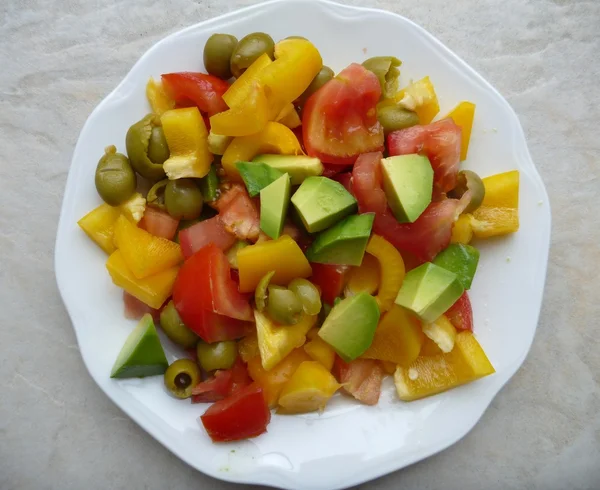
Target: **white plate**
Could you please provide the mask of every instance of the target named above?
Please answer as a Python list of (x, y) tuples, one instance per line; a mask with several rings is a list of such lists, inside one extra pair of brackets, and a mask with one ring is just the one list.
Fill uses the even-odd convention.
[[(235, 482), (258, 483), (287, 488), (318, 489), (341, 488), (367, 481), (421, 460), (455, 443), (473, 427), (498, 391), (518, 369), (529, 350), (537, 324), (545, 279), (551, 221), (548, 197), (529, 154), (521, 126), (511, 107), (491, 85), (427, 32), (409, 20), (389, 12), (345, 6), (324, 1), (307, 2), (296, 0), (261, 4), (189, 27), (160, 41), (139, 60), (118, 87), (100, 103), (88, 119), (77, 142), (69, 175), (58, 230), (55, 261), (58, 286), (75, 328), (83, 360), (96, 383), (127, 414), (177, 456), (199, 470), (214, 477)], [(474, 383), (422, 401), (404, 403), (397, 400), (390, 379), (386, 381), (379, 405), (368, 408), (338, 395), (321, 415), (273, 416), (266, 435), (239, 443), (213, 445), (196, 420), (206, 407), (175, 400), (165, 394), (161, 376), (143, 380), (114, 381), (109, 378), (110, 368), (134, 323), (123, 318), (121, 291), (113, 286), (104, 265), (107, 256), (78, 229), (77, 220), (101, 203), (94, 187), (94, 168), (105, 146), (114, 144), (124, 152), (127, 128), (149, 111), (144, 89), (147, 78), (168, 72), (203, 70), (201, 55), (205, 41), (213, 32), (230, 32), (239, 38), (253, 31), (267, 31), (275, 40), (291, 35), (304, 35), (317, 45), (326, 64), (338, 71), (350, 63), (377, 55), (394, 55), (403, 60), (401, 84), (430, 74), (441, 102), (442, 115), (462, 99), (477, 103), (476, 117), (466, 166), (484, 176), (513, 169), (521, 170), (520, 231), (513, 236), (481, 243), (481, 262), (471, 291), (476, 333), (496, 369), (496, 374)], [(180, 353), (167, 340), (163, 341), (170, 361)]]

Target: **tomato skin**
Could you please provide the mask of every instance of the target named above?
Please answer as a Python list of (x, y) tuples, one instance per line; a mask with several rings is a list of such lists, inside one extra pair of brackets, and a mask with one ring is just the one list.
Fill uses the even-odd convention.
[(240, 440), (257, 436), (265, 432), (271, 417), (262, 389), (258, 384), (254, 383), (213, 404), (200, 418), (202, 423), (213, 442), (222, 442)]
[(381, 88), (377, 77), (361, 65), (353, 63), (309, 97), (304, 107), (302, 118), (303, 140), (308, 155), (320, 158), (322, 162), (334, 165), (353, 165), (359, 154), (372, 151), (382, 151), (384, 146), (383, 128), (377, 119), (376, 106), (381, 94)]
[(145, 210), (143, 218), (140, 222), (139, 226), (153, 235), (171, 240), (175, 237), (179, 223), (179, 220), (172, 217), (167, 213), (158, 209), (148, 206), (147, 206)]
[(229, 262), (223, 252), (215, 244), (209, 244), (185, 261), (180, 269), (174, 285), (173, 294), (174, 305), (186, 326), (195, 332), (206, 342), (213, 342), (223, 340), (231, 340), (244, 336), (248, 329), (248, 322), (252, 322), (252, 310), (249, 304), (247, 297), (239, 293), (236, 283), (231, 279)]
[(232, 246), (237, 238), (226, 230), (221, 218), (218, 215), (195, 224), (179, 232), (179, 239), (183, 255), (187, 258), (191, 257), (194, 253), (211, 243), (215, 245), (221, 250), (225, 250)]
[(352, 171), (353, 189), (356, 197), (359, 202), (360, 213), (373, 212), (381, 214), (386, 213), (387, 207), (387, 200), (384, 192), (382, 188), (382, 174), (380, 162), (383, 157), (382, 152), (372, 152), (359, 155)]
[(162, 74), (161, 78), (166, 91), (176, 102), (178, 107), (185, 107), (190, 101), (202, 111), (210, 116), (228, 109), (228, 107), (221, 97), (229, 87), (228, 83), (214, 76), (201, 73), (187, 72), (177, 72), (179, 73)]
[(367, 405), (377, 405), (381, 392), (381, 385), (384, 375), (384, 371), (381, 365), (378, 361), (370, 359), (357, 359), (348, 363), (337, 356), (334, 363), (333, 373), (339, 383), (344, 385), (343, 390), (361, 402)]
[(226, 398), (231, 392), (233, 378), (231, 370), (220, 370), (215, 372), (214, 376), (200, 383), (193, 388), (191, 399), (192, 403), (205, 403), (214, 402)]
[(337, 297), (341, 296), (345, 284), (346, 274), (350, 267), (343, 265), (333, 265), (327, 264), (311, 263), (312, 273), (310, 280), (321, 289), (321, 295), (324, 302), (332, 306)]
[(461, 148), (461, 128), (455, 124), (453, 120), (448, 118), (423, 126), (417, 126), (392, 132), (388, 136), (387, 140), (390, 156), (420, 153), (428, 157), (434, 171), (434, 194), (440, 194), (451, 190), (455, 187), (459, 168)]
[(473, 313), (470, 299), (466, 290), (461, 297), (451, 306), (445, 314), (457, 330), (464, 330), (473, 331)]
[(240, 185), (236, 183), (216, 201), (215, 206), (219, 212), (219, 216), (226, 230), (241, 240), (249, 240), (254, 241), (258, 238), (260, 231), (260, 220), (258, 208), (254, 200), (250, 198), (246, 189)]

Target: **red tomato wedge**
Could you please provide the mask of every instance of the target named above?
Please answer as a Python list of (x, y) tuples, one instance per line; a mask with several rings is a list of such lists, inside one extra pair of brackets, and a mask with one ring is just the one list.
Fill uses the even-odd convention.
[(209, 244), (197, 252), (193, 256), (186, 260), (180, 269), (174, 285), (173, 294), (174, 304), (185, 325), (195, 332), (206, 342), (212, 342), (224, 340), (231, 340), (244, 336), (248, 328), (247, 322), (252, 321), (252, 310), (246, 296), (239, 293), (237, 286), (230, 275), (230, 265), (223, 251), (213, 244)]
[(234, 393), (239, 390), (251, 384), (252, 380), (248, 372), (247, 366), (239, 356), (233, 365), (230, 369), (232, 376), (232, 382), (231, 393)]
[(155, 309), (149, 306), (125, 291), (123, 291), (124, 316), (129, 319), (133, 319), (137, 320), (141, 319), (144, 314), (150, 313), (155, 323), (159, 321), (161, 309)]
[(197, 223), (179, 232), (179, 241), (183, 255), (187, 258), (191, 257), (193, 254), (207, 245), (212, 243), (222, 250), (226, 250), (234, 244), (236, 240), (235, 236), (227, 231), (219, 215), (214, 217)]
[(383, 214), (376, 214), (373, 226), (373, 231), (382, 236), (401, 251), (406, 251), (415, 255), (417, 259), (424, 261), (430, 261), (442, 250), (447, 247), (450, 242), (453, 226), (459, 201), (454, 199), (448, 199), (438, 202), (432, 202), (415, 222), (399, 224), (389, 209)]
[(320, 158), (323, 163), (346, 165), (353, 165), (359, 154), (374, 151), (382, 151), (384, 146), (383, 128), (377, 119), (376, 106), (381, 94), (380, 84), (376, 76), (361, 65), (353, 63), (322, 87), (309, 98), (304, 108), (302, 117), (303, 141), (308, 155)]
[(203, 403), (214, 402), (226, 398), (231, 392), (233, 378), (231, 370), (220, 370), (215, 372), (215, 375), (195, 386), (192, 391), (192, 395), (191, 399), (192, 403)]
[(471, 303), (466, 290), (461, 297), (451, 306), (445, 314), (457, 330), (464, 330), (473, 331), (473, 315)]
[(223, 194), (215, 204), (215, 206), (219, 211), (219, 216), (227, 231), (233, 234), (241, 240), (247, 240), (256, 241), (260, 232), (260, 219), (258, 209), (255, 203), (249, 196), (245, 188), (239, 185), (235, 185), (229, 190)]
[(387, 200), (382, 187), (382, 174), (380, 162), (383, 157), (382, 152), (372, 152), (360, 155), (357, 160), (352, 171), (354, 194), (359, 203), (361, 213), (369, 212), (373, 212), (381, 214), (385, 213), (387, 209)]
[(228, 397), (213, 404), (200, 418), (202, 423), (213, 442), (222, 442), (239, 440), (257, 436), (265, 432), (271, 417), (271, 414), (261, 388), (258, 384), (253, 383)]
[(361, 402), (367, 405), (377, 405), (381, 391), (381, 384), (385, 373), (381, 365), (378, 361), (370, 359), (357, 359), (348, 363), (336, 356), (333, 372), (338, 382), (344, 385), (343, 390)]
[(434, 189), (437, 194), (450, 191), (455, 187), (459, 168), (461, 148), (461, 128), (448, 118), (423, 126), (416, 126), (390, 133), (387, 138), (389, 152), (391, 156), (419, 153), (428, 157), (434, 171)]
[(149, 206), (147, 206), (145, 210), (143, 218), (140, 222), (139, 226), (153, 235), (171, 240), (175, 237), (179, 223), (179, 220), (172, 217), (166, 212)]
[(345, 284), (345, 276), (350, 267), (343, 265), (331, 265), (327, 264), (311, 263), (312, 275), (309, 280), (321, 289), (321, 295), (324, 302), (330, 305), (333, 305), (335, 299), (341, 295)]
[(174, 99), (178, 106), (185, 106), (190, 101), (194, 103), (202, 112), (206, 113), (210, 116), (228, 109), (228, 107), (221, 97), (229, 87), (228, 83), (214, 76), (201, 73), (185, 72), (180, 72), (160, 75), (167, 94)]

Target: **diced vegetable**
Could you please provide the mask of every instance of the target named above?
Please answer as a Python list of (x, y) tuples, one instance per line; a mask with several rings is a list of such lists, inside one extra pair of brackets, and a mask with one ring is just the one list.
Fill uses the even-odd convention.
[(436, 92), (428, 76), (413, 83), (401, 90), (395, 96), (395, 101), (405, 108), (416, 112), (419, 117), (419, 121), (421, 125), (429, 124), (439, 112), (439, 105)]
[(174, 109), (175, 105), (175, 101), (168, 96), (165, 91), (161, 81), (156, 81), (151, 77), (148, 81), (146, 87), (146, 95), (151, 107), (152, 112), (160, 116), (161, 115), (168, 110)]
[(279, 406), (278, 413), (292, 414), (297, 413), (304, 413), (316, 411), (324, 409), (327, 402), (340, 387), (333, 376), (321, 363), (314, 361), (304, 361), (296, 370), (289, 381), (285, 385), (282, 390), (279, 399)]
[(423, 327), (423, 333), (430, 339), (436, 343), (442, 352), (447, 353), (453, 350), (457, 333), (455, 328), (448, 318), (443, 315), (432, 323), (424, 324)]
[(381, 364), (377, 361), (369, 359), (357, 359), (348, 363), (339, 358), (336, 358), (334, 369), (337, 379), (342, 385), (344, 391), (366, 405), (376, 405), (379, 399), (381, 391), (381, 384), (384, 376), (384, 372)]
[(485, 196), (481, 207), (474, 212), (471, 224), (474, 234), (478, 238), (484, 238), (516, 232), (519, 227), (518, 205), (519, 183), (519, 174), (517, 170), (491, 176), (483, 179), (485, 190)]
[(113, 207), (105, 203), (103, 203), (78, 221), (78, 224), (87, 235), (108, 254), (113, 253), (116, 248), (113, 242), (113, 238), (114, 226), (121, 213), (119, 207)]
[(461, 101), (445, 118), (451, 118), (461, 129), (461, 134), (462, 138), (461, 145), (461, 161), (464, 161), (467, 157), (475, 110), (475, 104), (467, 101)]
[(389, 242), (380, 236), (373, 234), (367, 246), (367, 253), (376, 257), (379, 261), (381, 274), (381, 280), (376, 298), (379, 307), (381, 311), (386, 311), (391, 308), (404, 279), (405, 273), (404, 263), (400, 254)]

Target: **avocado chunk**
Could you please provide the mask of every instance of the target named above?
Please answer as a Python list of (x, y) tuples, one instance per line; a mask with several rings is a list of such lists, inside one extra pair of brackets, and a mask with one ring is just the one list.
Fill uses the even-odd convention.
[(342, 300), (333, 307), (319, 330), (318, 335), (335, 350), (344, 361), (349, 362), (359, 357), (371, 346), (379, 320), (380, 313), (377, 303), (374, 297), (364, 291), (354, 296)]
[(381, 160), (384, 192), (394, 215), (399, 222), (413, 222), (418, 218), (431, 202), (433, 186), (433, 170), (428, 157), (416, 154), (389, 157)]
[(402, 306), (412, 311), (422, 320), (427, 323), (432, 323), (444, 313), (454, 304), (463, 293), (464, 289), (456, 274), (430, 262), (428, 262), (408, 272), (405, 277), (395, 301), (397, 305)]
[(291, 177), (291, 181), (292, 185), (300, 185), (307, 177), (314, 176), (318, 176), (323, 173), (324, 167), (319, 159), (306, 156), (264, 154), (253, 157), (253, 162), (261, 162), (266, 164), (273, 168), (285, 173), (289, 173)]
[(356, 211), (357, 203), (354, 197), (340, 183), (325, 177), (307, 177), (294, 194), (291, 200), (301, 219), (304, 226), (309, 233), (315, 233), (323, 230), (331, 226), (346, 216)]
[(347, 217), (330, 228), (318, 234), (315, 240), (306, 252), (306, 255), (310, 262), (329, 264), (346, 265), (359, 266), (362, 262), (365, 251), (370, 235), (374, 219), (374, 213), (366, 213), (368, 214), (352, 215)]
[(436, 256), (433, 263), (457, 275), (459, 281), (465, 290), (470, 289), (478, 264), (480, 253), (474, 246), (456, 243), (450, 245)]
[(291, 187), (289, 174), (286, 173), (260, 191), (260, 229), (272, 239), (277, 239), (281, 235), (290, 200), (290, 191)]
[(251, 197), (257, 196), (261, 190), (282, 176), (284, 173), (263, 163), (245, 162), (237, 162), (236, 165), (241, 176)]
[(151, 315), (147, 313), (141, 319), (138, 324), (126, 339), (125, 343), (117, 357), (111, 372), (111, 378), (122, 378), (143, 377), (164, 374), (168, 366), (167, 361)]

